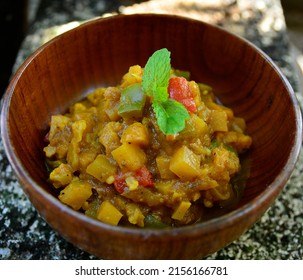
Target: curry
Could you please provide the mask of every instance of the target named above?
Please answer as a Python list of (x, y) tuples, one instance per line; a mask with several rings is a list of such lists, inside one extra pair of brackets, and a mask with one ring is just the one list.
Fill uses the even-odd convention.
[(47, 145), (44, 149), (47, 163), (50, 168), (49, 181), (58, 192), (59, 200), (70, 207), (102, 222), (114, 225), (161, 228), (182, 226), (202, 221), (205, 210), (217, 207), (224, 201), (232, 201), (236, 195), (231, 180), (241, 171), (240, 156), (251, 147), (252, 138), (245, 134), (246, 125), (244, 119), (234, 115), (233, 111), (217, 102), (211, 86), (190, 80), (188, 72), (176, 70), (171, 67), (169, 53), (165, 48), (154, 53), (143, 68), (138, 65), (131, 66), (119, 85), (107, 87), (97, 88), (84, 99), (72, 105), (66, 114), (52, 116), (49, 131), (46, 136)]

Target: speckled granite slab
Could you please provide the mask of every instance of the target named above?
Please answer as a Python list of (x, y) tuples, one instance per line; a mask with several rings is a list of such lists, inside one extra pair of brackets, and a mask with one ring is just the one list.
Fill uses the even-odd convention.
[[(172, 13), (187, 16), (220, 25), (230, 31), (246, 38), (267, 53), (280, 68), (289, 80), (295, 91), (301, 104), (303, 104), (302, 97), (298, 91), (296, 74), (294, 70), (292, 57), (290, 53), (282, 9), (279, 0), (227, 0), (205, 1), (155, 0), (146, 2), (140, 1), (55, 0), (53, 1), (44, 1), (38, 12), (37, 19), (32, 26), (21, 48), (16, 61), (14, 72), (19, 67), (26, 57), (42, 44), (60, 33), (78, 25), (83, 21), (109, 13), (130, 13), (145, 12)], [(19, 185), (6, 158), (1, 139), (0, 147), (0, 259), (94, 259), (95, 257), (84, 252), (67, 242), (49, 227), (32, 206)], [(284, 190), (274, 204), (256, 224), (236, 241), (220, 251), (208, 257), (208, 259), (303, 259), (303, 153), (301, 153), (299, 160), (293, 173)], [(121, 3), (127, 3), (131, 6), (120, 6)]]

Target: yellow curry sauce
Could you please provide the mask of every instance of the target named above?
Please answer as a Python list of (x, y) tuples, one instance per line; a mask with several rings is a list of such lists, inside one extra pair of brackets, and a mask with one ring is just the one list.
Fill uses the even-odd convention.
[(187, 88), (190, 95), (189, 100), (193, 101), (190, 105), (184, 104), (188, 111), (184, 129), (175, 134), (164, 134), (159, 127), (152, 101), (153, 97), (146, 95), (142, 89), (142, 77), (145, 69), (136, 65), (129, 68), (129, 72), (123, 76), (121, 84), (115, 87), (98, 88), (83, 100), (73, 105), (65, 115), (52, 115), (47, 138), (48, 144), (44, 149), (48, 165), (51, 169), (49, 179), (54, 188), (60, 191), (59, 200), (74, 209), (83, 212), (87, 215), (108, 224), (160, 228), (168, 226), (180, 226), (195, 223), (203, 219), (204, 209), (215, 207), (219, 202), (232, 200), (236, 195), (230, 180), (240, 171), (239, 155), (249, 149), (252, 142), (251, 137), (245, 134), (245, 120), (234, 115), (232, 110), (217, 103), (211, 87), (179, 76), (185, 74), (170, 68), (170, 81), (182, 82)]

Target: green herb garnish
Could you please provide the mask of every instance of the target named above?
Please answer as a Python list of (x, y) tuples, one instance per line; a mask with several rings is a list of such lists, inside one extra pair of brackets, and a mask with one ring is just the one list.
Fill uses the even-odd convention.
[(189, 114), (186, 108), (182, 104), (175, 100), (169, 98), (167, 89), (170, 77), (171, 64), (170, 63), (170, 53), (165, 47), (155, 52), (148, 60), (145, 66), (142, 81), (142, 87), (148, 96), (152, 96), (152, 106), (156, 116), (160, 130), (167, 135), (176, 134), (184, 129), (186, 120), (189, 119)]

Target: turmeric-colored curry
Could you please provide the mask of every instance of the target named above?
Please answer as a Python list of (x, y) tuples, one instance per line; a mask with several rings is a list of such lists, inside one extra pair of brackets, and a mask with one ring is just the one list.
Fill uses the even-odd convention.
[(108, 224), (160, 228), (171, 226), (181, 226), (195, 223), (203, 219), (204, 209), (215, 207), (220, 202), (230, 200), (236, 195), (230, 180), (240, 171), (239, 155), (249, 149), (252, 142), (251, 137), (245, 134), (245, 122), (242, 118), (236, 117), (231, 109), (217, 103), (212, 88), (207, 85), (189, 80), (189, 73), (171, 69), (169, 53), (165, 48), (154, 53), (143, 69), (137, 65), (130, 67), (128, 72), (123, 76), (121, 84), (114, 87), (98, 88), (81, 101), (74, 104), (66, 114), (51, 116), (50, 129), (46, 137), (47, 145), (44, 149), (47, 163), (50, 168), (49, 182), (59, 191), (59, 200), (73, 209), (83, 212), (87, 215)]

